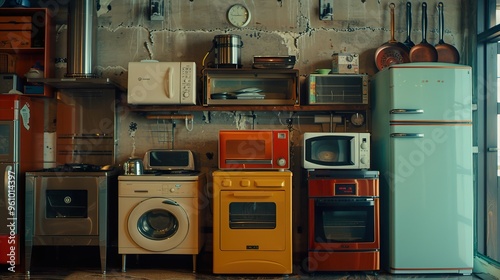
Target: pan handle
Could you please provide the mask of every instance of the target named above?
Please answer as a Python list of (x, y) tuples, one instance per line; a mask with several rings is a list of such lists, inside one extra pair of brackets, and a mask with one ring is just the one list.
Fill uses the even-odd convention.
[(412, 12), (411, 8), (412, 6), (411, 2), (407, 2), (406, 6), (407, 10), (406, 9), (407, 25), (407, 33), (408, 37), (410, 37), (412, 25)]
[(395, 22), (394, 24), (395, 18), (394, 20), (395, 16), (394, 15), (395, 5), (394, 3), (390, 3), (389, 6), (390, 10), (391, 24), (390, 26), (391, 30), (391, 36), (390, 43), (394, 43), (396, 42), (395, 37), (395, 30), (394, 32), (395, 26)]
[(426, 41), (427, 27), (427, 4), (428, 3), (424, 2), (422, 4), (422, 40), (424, 43), (428, 41)]
[(443, 10), (444, 6), (443, 2), (439, 2), (438, 5), (438, 10), (439, 18), (438, 16), (439, 34), (439, 43), (444, 42), (444, 15)]

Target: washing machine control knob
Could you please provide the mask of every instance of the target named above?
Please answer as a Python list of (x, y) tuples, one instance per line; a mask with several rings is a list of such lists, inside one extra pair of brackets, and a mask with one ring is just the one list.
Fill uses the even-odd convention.
[(172, 193), (173, 193), (177, 190), (175, 188), (171, 188), (170, 191)]

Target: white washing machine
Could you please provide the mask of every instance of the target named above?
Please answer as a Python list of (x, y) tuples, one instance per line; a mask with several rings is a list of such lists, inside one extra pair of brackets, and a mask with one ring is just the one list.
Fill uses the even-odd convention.
[(118, 192), (119, 216), (118, 252), (122, 255), (122, 271), (126, 272), (126, 254), (193, 254), (193, 272), (196, 272), (196, 258), (202, 248), (204, 241), (203, 229), (205, 219), (202, 213), (207, 213), (209, 206), (202, 191), (206, 183), (206, 175), (201, 173), (186, 175), (155, 175), (119, 176)]

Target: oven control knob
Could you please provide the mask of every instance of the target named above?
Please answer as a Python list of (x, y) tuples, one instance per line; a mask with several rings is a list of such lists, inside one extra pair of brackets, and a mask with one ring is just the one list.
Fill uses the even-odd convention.
[(367, 164), (368, 163), (366, 157), (362, 157), (360, 160), (361, 163), (363, 164)]
[(366, 141), (365, 141), (361, 143), (361, 148), (365, 150), (366, 149), (368, 148), (368, 143), (367, 145)]
[(278, 166), (282, 166), (280, 167), (286, 166), (287, 163), (285, 159), (283, 158), (281, 158), (277, 160), (277, 161)]

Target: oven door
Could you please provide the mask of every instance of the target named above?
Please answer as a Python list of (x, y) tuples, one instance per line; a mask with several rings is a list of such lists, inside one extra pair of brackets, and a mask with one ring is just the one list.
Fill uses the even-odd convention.
[(58, 235), (98, 235), (98, 189), (100, 177), (64, 177), (61, 173), (61, 177), (36, 177), (34, 192), (35, 220), (35, 235), (43, 236)]
[(273, 166), (273, 135), (271, 131), (242, 131), (220, 131), (219, 136), (219, 168), (224, 169), (245, 168), (249, 169), (264, 168), (269, 168)]
[(371, 197), (319, 197), (309, 199), (309, 218), (310, 222), (309, 229), (309, 249), (316, 250), (323, 250), (327, 249), (334, 250), (379, 249), (379, 199)]
[(220, 246), (222, 251), (246, 251), (250, 250), (269, 251), (281, 251), (286, 249), (286, 244), (287, 224), (286, 222), (289, 217), (286, 213), (285, 191), (262, 191), (257, 190), (253, 191), (221, 191), (221, 203), (220, 208), (221, 212), (220, 237)]

